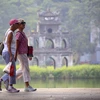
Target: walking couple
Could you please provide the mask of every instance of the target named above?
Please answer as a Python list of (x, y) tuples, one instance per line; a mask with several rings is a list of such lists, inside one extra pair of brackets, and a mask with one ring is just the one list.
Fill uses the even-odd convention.
[[(7, 65), (10, 62), (12, 62), (12, 66), (14, 67), (14, 75), (12, 75), (5, 73), (0, 79), (0, 90), (2, 90), (1, 87), (3, 81), (4, 83), (4, 85), (7, 91), (11, 93), (15, 93), (20, 91), (13, 87), (14, 84), (16, 84), (16, 78), (18, 78), (22, 76), (23, 76), (23, 80), (25, 84), (25, 91), (29, 91), (28, 92), (32, 91), (36, 91), (36, 89), (31, 87), (29, 83), (30, 79), (30, 73), (28, 59), (27, 55), (28, 49), (28, 40), (24, 32), (23, 31), (25, 27), (26, 22), (22, 19), (11, 19), (9, 23), (10, 27), (6, 32), (5, 35), (4, 44), (4, 48), (2, 52), (2, 56), (4, 59)], [(17, 59), (19, 60), (20, 67), (16, 72), (16, 65), (15, 63)], [(18, 29), (16, 33), (15, 35), (14, 33), (16, 29)], [(29, 57), (29, 60), (33, 59)]]

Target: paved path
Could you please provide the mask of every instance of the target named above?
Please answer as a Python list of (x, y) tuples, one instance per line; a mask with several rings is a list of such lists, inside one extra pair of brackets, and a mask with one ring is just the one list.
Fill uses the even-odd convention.
[(1, 91), (0, 94), (0, 100), (100, 100), (100, 88), (38, 88), (36, 92), (24, 92), (24, 90), (23, 89), (19, 89), (22, 90), (18, 93), (9, 93), (5, 90)]

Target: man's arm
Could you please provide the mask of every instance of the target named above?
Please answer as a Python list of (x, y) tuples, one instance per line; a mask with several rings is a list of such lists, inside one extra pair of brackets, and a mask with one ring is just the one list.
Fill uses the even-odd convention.
[(15, 58), (15, 62), (17, 60), (17, 56), (19, 44), (19, 40), (16, 40), (16, 47)]

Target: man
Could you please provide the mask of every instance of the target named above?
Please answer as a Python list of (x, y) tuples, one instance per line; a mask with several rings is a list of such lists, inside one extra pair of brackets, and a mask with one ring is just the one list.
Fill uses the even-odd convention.
[(19, 19), (19, 26), (18, 30), (16, 34), (16, 53), (15, 58), (18, 58), (20, 66), (20, 68), (18, 69), (16, 73), (16, 77), (18, 77), (23, 76), (23, 80), (25, 84), (25, 92), (32, 92), (38, 90), (30, 86), (30, 72), (28, 59), (29, 57), (29, 60), (32, 59), (31, 57), (27, 55), (28, 51), (28, 40), (24, 31), (26, 23), (23, 19)]

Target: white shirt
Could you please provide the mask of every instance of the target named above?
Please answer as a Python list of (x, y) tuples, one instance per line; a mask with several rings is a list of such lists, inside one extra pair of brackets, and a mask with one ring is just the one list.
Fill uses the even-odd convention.
[(15, 36), (13, 31), (9, 29), (8, 29), (5, 34), (4, 47), (3, 52), (7, 52), (8, 51), (7, 40), (8, 36), (12, 31), (13, 37), (11, 45), (11, 50), (12, 54), (15, 54), (16, 48), (16, 42), (15, 44), (16, 40), (15, 42)]

